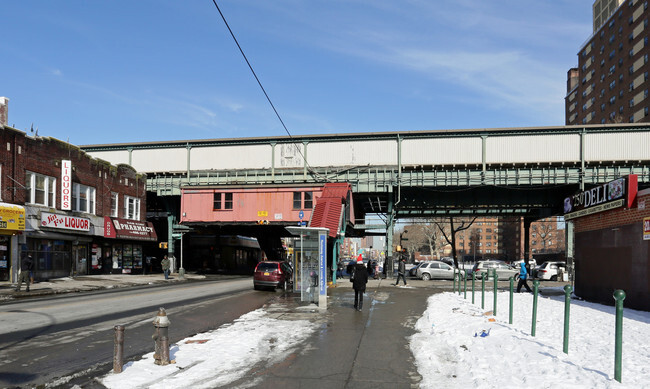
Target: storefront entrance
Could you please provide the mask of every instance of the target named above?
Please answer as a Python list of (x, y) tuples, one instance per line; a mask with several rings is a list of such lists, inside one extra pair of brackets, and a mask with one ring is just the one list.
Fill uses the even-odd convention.
[(73, 248), (73, 259), (76, 266), (76, 275), (88, 275), (88, 244), (83, 244), (81, 245), (73, 245), (72, 250)]

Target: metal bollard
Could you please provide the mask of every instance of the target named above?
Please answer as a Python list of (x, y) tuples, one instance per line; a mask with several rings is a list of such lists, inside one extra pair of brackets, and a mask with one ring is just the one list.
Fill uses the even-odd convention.
[(457, 271), (458, 270), (454, 269), (453, 281), (452, 292), (456, 290), (456, 285)]
[(485, 303), (485, 285), (486, 275), (485, 275), (481, 277), (482, 289), (481, 308), (484, 309)]
[(622, 342), (623, 320), (623, 302), (626, 297), (625, 291), (619, 289), (614, 292), (614, 297), (616, 301), (615, 305), (616, 307), (615, 332), (615, 378), (618, 382), (622, 382)]
[(160, 307), (157, 315), (154, 319), (153, 324), (155, 328), (153, 336), (155, 350), (154, 353), (154, 363), (158, 365), (166, 365), (170, 363), (169, 356), (169, 350), (168, 329), (170, 322), (166, 314), (165, 308)]
[(533, 283), (533, 294), (534, 292), (533, 301), (532, 323), (531, 331), (531, 335), (534, 337), (536, 333), (536, 326), (537, 308), (538, 294), (539, 280), (534, 280)]
[(476, 273), (472, 272), (472, 304), (476, 303), (475, 302), (475, 294), (474, 296), (475, 288), (475, 274)]
[(468, 298), (467, 297), (467, 278), (466, 273), (467, 272), (463, 271), (463, 287), (464, 299)]
[(569, 285), (565, 285), (564, 289), (565, 293), (565, 301), (564, 324), (564, 328), (563, 349), (564, 353), (568, 354), (569, 340), (569, 328), (570, 306), (570, 295), (572, 291), (572, 287)]
[(121, 373), (123, 370), (123, 355), (124, 333), (125, 327), (122, 325), (118, 325), (114, 327), (115, 332), (114, 335), (114, 347), (113, 370), (116, 373)]
[(509, 324), (513, 324), (513, 305), (514, 283), (514, 279), (513, 277), (509, 277), (510, 286), (509, 291)]
[(493, 295), (494, 293), (493, 311), (493, 315), (496, 316), (497, 314), (497, 305), (498, 293), (497, 295), (498, 290), (497, 286), (498, 280), (498, 275), (496, 272), (496, 270), (494, 270), (493, 279), (494, 277), (494, 288)]

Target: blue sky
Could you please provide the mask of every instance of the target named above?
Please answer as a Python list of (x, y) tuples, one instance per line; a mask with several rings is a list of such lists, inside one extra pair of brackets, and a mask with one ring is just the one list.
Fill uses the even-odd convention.
[[(567, 70), (577, 65), (577, 52), (591, 34), (591, 0), (223, 0), (217, 1), (252, 65), (292, 135), (342, 133), (563, 125)], [(32, 123), (41, 136), (50, 136), (76, 144), (88, 144), (287, 135), (254, 79), (211, 0), (66, 1), (26, 0), (0, 2), (3, 28), (0, 50), (2, 54), (0, 96), (9, 97), (9, 125), (29, 133)]]

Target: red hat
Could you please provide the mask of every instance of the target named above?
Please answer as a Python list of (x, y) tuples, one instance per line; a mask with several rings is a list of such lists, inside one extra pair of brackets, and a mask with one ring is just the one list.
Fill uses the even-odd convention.
[(363, 263), (363, 258), (361, 254), (359, 254), (357, 258), (357, 263)]

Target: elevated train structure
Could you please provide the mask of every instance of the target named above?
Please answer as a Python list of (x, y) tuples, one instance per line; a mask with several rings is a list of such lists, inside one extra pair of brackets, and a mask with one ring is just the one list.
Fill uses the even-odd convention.
[[(380, 228), (385, 231), (387, 248), (392, 247), (393, 229), (396, 219), (432, 216), (490, 216), (517, 215), (523, 217), (525, 226), (538, 219), (561, 214), (563, 199), (579, 191), (631, 174), (637, 175), (640, 188), (650, 187), (650, 127), (646, 124), (613, 124), (605, 125), (362, 133), (147, 142), (94, 145), (81, 146), (91, 156), (117, 164), (129, 164), (139, 172), (147, 174), (147, 191), (165, 203), (170, 236), (174, 222), (214, 227), (226, 233), (260, 237), (281, 236), (281, 227), (310, 220), (325, 183), (345, 183), (350, 185), (351, 195), (342, 197), (342, 210), (333, 237), (373, 235)], [(206, 191), (215, 197), (205, 198), (207, 215), (205, 220), (184, 220), (183, 199), (192, 191)], [(258, 191), (258, 204), (254, 198), (238, 204), (258, 211), (243, 217), (235, 212), (227, 213), (217, 206), (237, 206), (238, 192)], [(385, 214), (385, 225), (369, 225), (365, 221), (368, 214)], [(291, 197), (269, 194), (284, 192), (299, 193), (299, 203), (289, 204)], [(312, 208), (305, 207), (306, 195), (313, 196)], [(269, 204), (259, 205), (263, 198)]]

